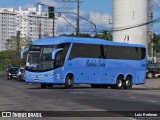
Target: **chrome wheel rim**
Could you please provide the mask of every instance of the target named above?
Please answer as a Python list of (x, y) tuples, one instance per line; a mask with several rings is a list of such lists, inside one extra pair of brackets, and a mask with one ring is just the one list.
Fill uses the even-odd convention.
[(126, 86), (130, 86), (130, 81), (128, 80), (126, 80)]
[(119, 79), (117, 84), (119, 88), (122, 86), (122, 81), (120, 80)]

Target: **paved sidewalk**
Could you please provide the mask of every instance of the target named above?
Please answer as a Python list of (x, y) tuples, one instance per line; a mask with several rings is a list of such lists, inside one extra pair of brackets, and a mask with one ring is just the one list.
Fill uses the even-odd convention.
[(147, 79), (145, 84), (143, 85), (133, 85), (133, 88), (143, 88), (156, 89), (160, 89), (160, 78), (156, 79)]

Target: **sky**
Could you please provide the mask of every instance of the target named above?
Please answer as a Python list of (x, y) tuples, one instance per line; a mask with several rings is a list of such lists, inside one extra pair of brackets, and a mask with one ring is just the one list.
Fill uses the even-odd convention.
[[(80, 16), (81, 16), (94, 23), (96, 23), (97, 27), (98, 30), (101, 31), (104, 29), (111, 29), (111, 25), (108, 23), (111, 22), (112, 14), (112, 0), (80, 0)], [(29, 7), (37, 6), (37, 3), (42, 3), (46, 5), (55, 6), (57, 12), (58, 11), (72, 11), (76, 12), (76, 8), (77, 6), (76, 2), (63, 2), (63, 0), (0, 0), (0, 7), (13, 7), (18, 9), (19, 5), (20, 6), (25, 9), (26, 9)], [(68, 31), (76, 31), (62, 18), (57, 17), (59, 18), (56, 20), (57, 28), (60, 28), (56, 31), (63, 31), (61, 32)], [(94, 30), (92, 29), (95, 29), (93, 25), (85, 20), (82, 20), (81, 18), (80, 24), (82, 33), (83, 32), (91, 32), (91, 34)], [(76, 16), (70, 15), (66, 15), (65, 13), (64, 17), (66, 17), (69, 22), (71, 22), (76, 28)], [(77, 1), (75, 0), (69, 0), (72, 1)], [(44, 9), (46, 8), (44, 7), (43, 7)]]
[[(85, 18), (91, 21), (96, 24), (99, 31), (104, 30), (111, 30), (112, 26), (112, 9), (113, 5), (112, 0), (79, 0), (81, 1), (80, 6), (80, 15)], [(55, 7), (57, 12), (58, 11), (72, 11), (76, 12), (76, 2), (63, 2), (63, 0), (0, 0), (0, 7), (13, 7), (18, 9), (19, 5), (20, 6), (25, 9), (26, 9), (29, 7), (37, 6), (37, 3), (42, 3), (46, 5), (56, 6)], [(74, 29), (61, 17), (57, 17), (56, 23), (58, 28), (57, 32), (58, 31), (60, 32), (67, 31), (74, 31)], [(94, 26), (86, 21), (84, 20), (82, 20), (80, 21), (81, 31), (86, 32), (90, 32), (94, 31)], [(156, 17), (160, 17), (160, 0), (153, 0), (157, 2), (157, 4), (156, 6), (153, 2), (153, 8), (155, 16)], [(73, 26), (76, 26), (76, 16), (70, 15), (65, 15), (67, 14), (63, 15), (69, 22), (73, 24)], [(153, 31), (156, 33), (160, 33), (160, 22), (158, 22), (153, 24)], [(77, 1), (75, 0), (68, 0), (71, 1)], [(45, 11), (45, 6), (44, 9)], [(159, 4), (159, 8), (158, 6)]]
[[(80, 0), (82, 1), (81, 4), (81, 9), (85, 11), (92, 11), (97, 12), (97, 11), (101, 13), (106, 13), (106, 12), (111, 14), (112, 12), (112, 0)], [(44, 1), (46, 1), (50, 3), (54, 1), (58, 2), (60, 1), (64, 1), (62, 0), (0, 0), (1, 1), (0, 3), (0, 7), (13, 7), (18, 8), (20, 6), (24, 6), (24, 7), (26, 6), (33, 5), (37, 3), (42, 2), (48, 4)]]

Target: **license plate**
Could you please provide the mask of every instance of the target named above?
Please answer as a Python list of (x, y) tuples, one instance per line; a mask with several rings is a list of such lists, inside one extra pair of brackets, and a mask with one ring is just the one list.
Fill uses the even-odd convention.
[(39, 80), (34, 80), (34, 82), (39, 82)]
[(15, 77), (17, 76), (12, 76)]

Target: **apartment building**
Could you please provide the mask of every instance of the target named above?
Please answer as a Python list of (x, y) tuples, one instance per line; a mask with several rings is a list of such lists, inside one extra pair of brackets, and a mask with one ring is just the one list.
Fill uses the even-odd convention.
[(0, 8), (0, 51), (5, 50), (6, 50), (5, 43), (6, 45), (6, 40), (10, 38), (12, 36), (16, 36), (16, 25), (17, 15), (15, 11), (15, 9), (11, 8)]
[(42, 12), (42, 8), (40, 4), (37, 12), (36, 8), (28, 8), (28, 10), (24, 10), (20, 7), (17, 11), (13, 8), (0, 8), (0, 51), (5, 50), (6, 50), (5, 43), (6, 45), (6, 40), (10, 38), (11, 36), (15, 36), (20, 35), (21, 38), (30, 38), (32, 41), (42, 37), (48, 37), (53, 36), (53, 19), (49, 18), (48, 17), (48, 13), (46, 13)]
[(37, 13), (36, 8), (28, 8), (28, 10), (23, 10), (22, 11), (21, 6), (17, 12), (16, 10), (17, 16), (17, 31), (20, 31), (20, 37), (23, 38), (29, 37), (30, 38), (33, 40), (43, 37), (48, 37), (53, 35), (52, 30), (53, 32), (53, 20), (49, 18), (48, 17), (48, 13), (41, 12), (41, 6), (39, 6), (39, 10)]

